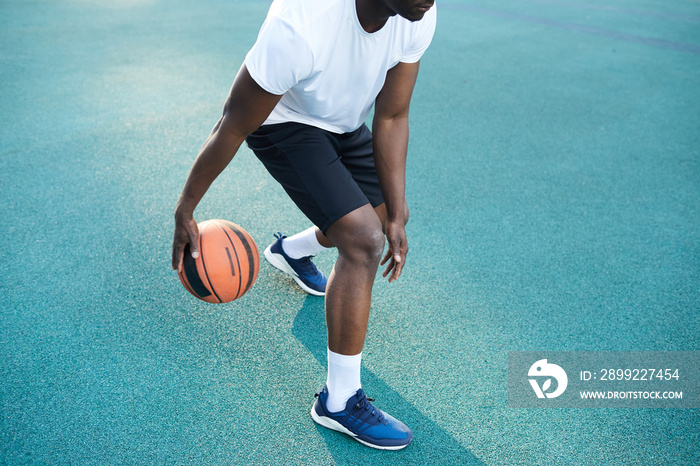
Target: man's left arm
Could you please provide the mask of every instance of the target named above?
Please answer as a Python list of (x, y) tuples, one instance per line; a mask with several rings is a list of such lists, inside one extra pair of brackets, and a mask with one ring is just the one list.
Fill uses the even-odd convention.
[(405, 196), (405, 174), (409, 132), (408, 116), (411, 97), (419, 69), (419, 62), (414, 63), (400, 63), (388, 71), (385, 83), (375, 102), (375, 110), (372, 128), (375, 164), (387, 211), (387, 218), (384, 226), (389, 248), (380, 265), (390, 262), (383, 273), (385, 277), (389, 275), (389, 282), (399, 278), (406, 259), (408, 248), (405, 225), (408, 220), (408, 209)]

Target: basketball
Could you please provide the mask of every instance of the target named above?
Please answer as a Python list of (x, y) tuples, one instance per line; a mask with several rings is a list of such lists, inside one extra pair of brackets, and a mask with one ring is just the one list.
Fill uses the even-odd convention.
[(214, 219), (198, 223), (199, 233), (199, 255), (197, 259), (192, 258), (189, 243), (185, 249), (182, 269), (178, 275), (183, 285), (193, 296), (210, 303), (226, 303), (239, 298), (251, 288), (257, 277), (259, 269), (259, 252), (256, 244), (250, 235), (244, 229), (232, 222), (218, 219)]

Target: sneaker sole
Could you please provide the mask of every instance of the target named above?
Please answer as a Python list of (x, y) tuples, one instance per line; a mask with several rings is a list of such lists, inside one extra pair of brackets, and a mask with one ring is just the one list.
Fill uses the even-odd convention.
[(382, 446), (373, 444), (359, 438), (353, 433), (336, 421), (327, 417), (318, 415), (313, 405), (310, 413), (313, 420), (318, 424), (329, 429), (337, 431), (345, 434), (362, 444), (375, 449), (384, 450), (391, 450), (393, 451), (405, 448), (409, 444), (394, 446)]
[(264, 255), (267, 261), (276, 268), (290, 275), (301, 288), (308, 293), (317, 296), (325, 296), (325, 292), (320, 292), (309, 287), (303, 282), (286, 262), (280, 255), (271, 252), (271, 246), (269, 246), (264, 250)]

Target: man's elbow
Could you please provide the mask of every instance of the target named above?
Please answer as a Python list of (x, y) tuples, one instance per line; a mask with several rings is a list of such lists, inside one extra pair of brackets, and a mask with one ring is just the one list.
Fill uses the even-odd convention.
[(228, 137), (243, 140), (251, 133), (258, 129), (258, 125), (252, 125), (249, 119), (247, 119), (233, 108), (227, 103), (224, 107), (222, 116), (217, 124), (216, 129)]
[(397, 128), (404, 127), (408, 128), (408, 112), (395, 112), (390, 113), (381, 113), (379, 114), (375, 113), (373, 120), (373, 129), (380, 130), (386, 128)]

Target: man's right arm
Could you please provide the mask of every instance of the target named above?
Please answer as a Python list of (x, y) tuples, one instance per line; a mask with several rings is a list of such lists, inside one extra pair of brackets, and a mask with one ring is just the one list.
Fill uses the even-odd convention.
[(190, 243), (193, 256), (198, 256), (198, 233), (197, 224), (193, 217), (194, 210), (212, 183), (230, 162), (247, 136), (262, 125), (279, 101), (281, 96), (268, 93), (259, 86), (250, 75), (244, 64), (237, 74), (225, 105), (223, 114), (197, 156), (191, 169), (175, 210), (175, 228), (172, 255), (172, 268), (181, 270), (185, 245)]

